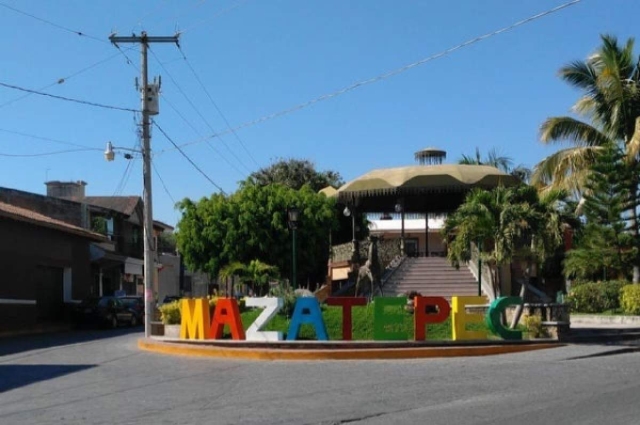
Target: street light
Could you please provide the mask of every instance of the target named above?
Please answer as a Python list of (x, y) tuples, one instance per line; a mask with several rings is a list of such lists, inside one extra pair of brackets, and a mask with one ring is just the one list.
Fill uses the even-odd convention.
[(293, 239), (292, 248), (292, 285), (295, 290), (297, 286), (296, 283), (296, 231), (298, 225), (300, 213), (299, 209), (295, 207), (289, 207), (287, 211), (289, 228), (292, 230), (292, 241)]
[[(144, 197), (143, 205), (144, 253), (144, 290), (145, 316), (144, 325), (146, 338), (151, 337), (151, 325), (155, 308), (153, 297), (153, 291), (154, 255), (155, 247), (152, 243), (153, 237), (153, 228), (151, 188), (151, 164), (150, 151), (147, 144), (145, 144), (146, 149), (138, 150), (121, 147), (116, 147), (109, 141), (106, 146), (104, 154), (105, 159), (110, 162), (115, 159), (115, 150), (123, 150), (143, 155), (144, 160), (143, 169)], [(127, 159), (132, 159), (133, 155), (125, 152), (124, 157)]]

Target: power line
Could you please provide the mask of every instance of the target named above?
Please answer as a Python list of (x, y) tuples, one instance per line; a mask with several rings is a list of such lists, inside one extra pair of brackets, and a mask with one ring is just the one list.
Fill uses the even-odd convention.
[[(57, 85), (60, 85), (66, 82), (70, 79), (87, 71), (109, 61), (114, 58), (119, 56), (125, 52), (119, 51), (119, 52), (92, 64), (88, 66), (65, 77), (61, 77), (54, 82), (36, 90), (42, 91)], [(30, 96), (35, 93), (28, 93), (18, 97), (10, 100), (2, 104), (0, 104), (0, 108), (2, 108)], [(132, 49), (131, 47), (126, 50)]]
[[(171, 74), (161, 62), (153, 50), (149, 49), (151, 53), (155, 59), (159, 64), (166, 74), (197, 114), (212, 132), (215, 132), (215, 130), (208, 121), (191, 100)], [(247, 166), (243, 162), (230, 148), (224, 139), (219, 138), (224, 145), (227, 149), (238, 162), (242, 166), (248, 171), (251, 172)], [(245, 174), (238, 170), (241, 174)]]
[(84, 32), (72, 29), (56, 23), (23, 11), (16, 8), (0, 2), (0, 6), (39, 21), (64, 31), (68, 32), (97, 41), (104, 43), (108, 43), (108, 41), (102, 39), (85, 33)]
[(46, 137), (29, 134), (27, 133), (10, 130), (0, 128), (0, 132), (3, 132), (7, 133), (35, 139), (39, 140), (48, 141), (54, 143), (65, 145), (72, 146), (89, 149), (96, 149), (92, 147), (85, 145), (74, 143)]
[(172, 200), (174, 207), (177, 203), (169, 191), (162, 177), (158, 171), (155, 165), (156, 164), (152, 162), (152, 167), (156, 175), (160, 181), (163, 188), (165, 192), (171, 200), (171, 202)]
[(140, 112), (139, 110), (109, 105), (91, 102), (83, 100), (65, 97), (48, 93), (42, 92), (37, 90), (29, 89), (1, 82), (0, 81), (0, 86), (12, 89), (42, 96), (50, 97), (55, 99), (67, 101), (86, 105), (96, 107), (107, 109), (124, 111), (131, 112)]
[(226, 117), (216, 103), (206, 87), (201, 80), (180, 46), (177, 47), (182, 55), (185, 62), (199, 84), (225, 123), (227, 127), (235, 137), (247, 154), (253, 161), (255, 165), (259, 167), (258, 163), (250, 152), (247, 148), (245, 144), (238, 135), (232, 128), (229, 122)]
[[(328, 94), (323, 95), (311, 100), (266, 116), (242, 124), (233, 128), (234, 131), (253, 126), (257, 124), (295, 112), (325, 100), (333, 98), (351, 91), (363, 86), (377, 82), (399, 74), (424, 64), (448, 55), (456, 51), (469, 46), (493, 37), (549, 15), (579, 3), (584, 0), (574, 0), (537, 14), (495, 31), (474, 38), (433, 55), (412, 63), (368, 79), (357, 82), (341, 89)], [(219, 133), (210, 135), (205, 138), (181, 144), (180, 147), (201, 143), (209, 139), (217, 137), (222, 134), (226, 134), (231, 131), (227, 130)], [(157, 153), (159, 154), (168, 151), (166, 150)]]
[(217, 184), (199, 167), (192, 161), (189, 157), (167, 134), (157, 123), (158, 122), (153, 121), (154, 126), (162, 133), (165, 137), (187, 160), (194, 168), (198, 171), (213, 185), (224, 195), (227, 193)]
[(0, 157), (39, 157), (56, 155), (61, 154), (81, 152), (92, 151), (102, 151), (98, 148), (82, 148), (80, 149), (73, 149), (57, 151), (41, 153), (29, 154), (14, 154), (0, 153)]

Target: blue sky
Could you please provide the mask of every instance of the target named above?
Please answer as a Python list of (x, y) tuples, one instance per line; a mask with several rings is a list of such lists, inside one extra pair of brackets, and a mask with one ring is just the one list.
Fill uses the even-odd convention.
[[(91, 0), (0, 0), (3, 4), (88, 36), (81, 36), (0, 6), (1, 83), (39, 90), (70, 75), (64, 82), (44, 89), (46, 93), (138, 110), (139, 98), (134, 85), (140, 62), (138, 46), (122, 45), (132, 65), (107, 41), (112, 30), (123, 36), (146, 29), (149, 35), (173, 35), (176, 29), (183, 30), (180, 43), (187, 62), (174, 45), (153, 45), (149, 60), (149, 76), (161, 75), (163, 95), (157, 122), (177, 144), (188, 143), (228, 128), (208, 96), (207, 91), (233, 128), (432, 55), (561, 4), (563, 0), (454, 0), (446, 1), (336, 0), (154, 0), (121, 1)], [(375, 168), (414, 165), (413, 152), (431, 145), (447, 150), (449, 163), (479, 148), (483, 153), (494, 147), (517, 164), (532, 166), (557, 148), (543, 146), (538, 140), (538, 128), (546, 117), (567, 113), (579, 94), (557, 78), (557, 70), (569, 61), (584, 58), (598, 46), (600, 33), (612, 33), (623, 39), (634, 36), (640, 9), (640, 2), (633, 0), (584, 0), (574, 6), (394, 76), (285, 115), (237, 131), (238, 139), (232, 134), (187, 146), (183, 149), (216, 184), (231, 193), (248, 174), (281, 158), (305, 158), (314, 161), (318, 169), (338, 170), (347, 181)], [(78, 148), (10, 133), (15, 132), (91, 147), (97, 150), (35, 157), (0, 157), (0, 185), (43, 194), (45, 180), (86, 180), (88, 195), (142, 195), (142, 161), (133, 160), (126, 175), (128, 161), (121, 156), (107, 164), (100, 151), (110, 139), (115, 146), (136, 147), (137, 131), (134, 113), (96, 108), (34, 95), (6, 104), (25, 93), (0, 87), (0, 154), (38, 154)], [(180, 218), (171, 200), (197, 199), (219, 191), (174, 150), (164, 137), (154, 129), (152, 143), (155, 167), (167, 187), (168, 195), (154, 172), (154, 218), (173, 224)], [(207, 89), (201, 88), (189, 65)]]

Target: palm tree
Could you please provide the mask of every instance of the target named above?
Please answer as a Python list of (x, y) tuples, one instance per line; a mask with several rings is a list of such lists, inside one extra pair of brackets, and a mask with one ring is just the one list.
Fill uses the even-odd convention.
[(260, 295), (264, 294), (264, 288), (268, 285), (270, 281), (278, 277), (279, 273), (279, 269), (275, 266), (269, 265), (254, 258), (246, 267), (245, 270), (245, 276), (246, 282), (252, 285), (253, 292)]
[(494, 148), (490, 149), (485, 158), (481, 156), (479, 148), (476, 147), (475, 156), (467, 155), (463, 154), (458, 161), (459, 164), (474, 165), (485, 165), (492, 166), (517, 177), (522, 181), (525, 182), (529, 181), (532, 171), (523, 165), (513, 166), (513, 161), (510, 157), (502, 155)]
[(475, 157), (463, 154), (458, 161), (459, 164), (476, 165), (489, 165), (508, 173), (511, 171), (513, 164), (512, 158), (506, 156), (500, 155), (496, 149), (492, 148), (485, 157), (481, 157), (480, 151), (477, 146), (475, 152)]
[(471, 259), (472, 243), (476, 243), (480, 248), (480, 258), (489, 269), (494, 298), (500, 296), (502, 285), (499, 269), (513, 261), (516, 255), (523, 256), (523, 249), (530, 258), (540, 261), (561, 243), (561, 224), (557, 214), (556, 203), (562, 199), (562, 192), (554, 192), (552, 196), (541, 201), (535, 188), (525, 185), (510, 188), (498, 187), (490, 191), (475, 189), (468, 194), (463, 204), (452, 214), (447, 217), (443, 233), (448, 243), (448, 258), (455, 267)]
[[(640, 150), (640, 64), (633, 54), (634, 39), (629, 39), (624, 45), (620, 45), (616, 37), (609, 35), (601, 35), (602, 44), (595, 53), (584, 61), (575, 61), (560, 69), (561, 78), (584, 93), (573, 107), (573, 111), (588, 121), (584, 121), (568, 116), (548, 118), (541, 126), (541, 140), (545, 143), (571, 142), (572, 146), (559, 150), (536, 165), (531, 182), (541, 189), (562, 188), (570, 191), (579, 198), (584, 192), (586, 179), (598, 153), (608, 146), (615, 145), (621, 146), (627, 154), (627, 166), (637, 170)], [(636, 208), (638, 204), (638, 177), (636, 172), (629, 189), (633, 196), (628, 208), (628, 213), (631, 218), (629, 229), (636, 240), (640, 242), (640, 231)], [(634, 265), (633, 281), (637, 283), (640, 279), (640, 255)]]
[(241, 283), (251, 285), (252, 292), (262, 294), (264, 287), (268, 284), (270, 280), (277, 278), (279, 274), (278, 268), (255, 259), (249, 262), (249, 264), (245, 264), (238, 262), (233, 262), (222, 268), (219, 274), (219, 278), (226, 280), (238, 277)]

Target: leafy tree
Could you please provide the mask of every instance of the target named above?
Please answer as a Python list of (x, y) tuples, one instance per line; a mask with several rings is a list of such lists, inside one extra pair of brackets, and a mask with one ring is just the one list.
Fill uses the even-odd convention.
[[(584, 117), (586, 121), (567, 116), (549, 118), (541, 126), (541, 139), (544, 143), (571, 142), (574, 146), (562, 149), (546, 158), (537, 165), (532, 176), (532, 182), (540, 188), (563, 188), (579, 195), (585, 192), (585, 183), (598, 154), (603, 148), (615, 144), (625, 151), (628, 165), (634, 172), (628, 188), (631, 197), (625, 209), (630, 218), (629, 229), (639, 247), (640, 233), (640, 223), (637, 216), (637, 207), (640, 202), (638, 191), (638, 155), (640, 151), (640, 65), (633, 52), (635, 40), (629, 39), (624, 45), (620, 45), (616, 37), (609, 35), (601, 35), (602, 44), (594, 54), (584, 61), (575, 61), (560, 69), (561, 78), (584, 93), (573, 107), (574, 112)], [(633, 282), (640, 282), (640, 254), (634, 261)]]
[(577, 242), (577, 247), (569, 252), (565, 261), (565, 276), (588, 279), (626, 278), (627, 271), (631, 269), (637, 248), (634, 244), (634, 239), (628, 231), (628, 220), (624, 216), (630, 197), (629, 190), (629, 180), (633, 178), (632, 171), (626, 162), (622, 150), (616, 145), (605, 146), (598, 155), (585, 184), (584, 202), (582, 207), (588, 223)]
[(297, 190), (306, 184), (315, 192), (316, 192), (330, 185), (336, 188), (340, 187), (344, 183), (339, 173), (334, 171), (317, 171), (314, 164), (310, 161), (290, 158), (291, 159), (281, 159), (271, 165), (250, 174), (244, 184), (252, 184), (260, 186), (266, 186), (272, 184), (279, 184)]
[(297, 206), (300, 210), (300, 221), (296, 230), (298, 282), (314, 284), (323, 280), (329, 251), (329, 230), (335, 227), (335, 201), (315, 192), (305, 185), (300, 191), (279, 185), (258, 186), (247, 185), (231, 196), (215, 195), (195, 203), (189, 200), (182, 201), (179, 205), (183, 215), (178, 225), (178, 246), (185, 259), (185, 263), (192, 269), (205, 271), (216, 277), (222, 268), (235, 262), (247, 264), (254, 260), (277, 267), (286, 277), (291, 276), (292, 262), (292, 235), (287, 222), (287, 207)]
[(472, 252), (472, 243), (476, 243), (480, 248), (480, 257), (490, 270), (490, 277), (495, 297), (500, 295), (502, 286), (500, 270), (503, 266), (511, 263), (516, 256), (528, 256), (532, 261), (541, 262), (562, 242), (561, 221), (556, 211), (556, 203), (562, 199), (562, 193), (556, 192), (553, 197), (542, 201), (534, 187), (523, 185), (516, 187), (508, 188), (500, 186), (490, 191), (475, 189), (468, 194), (463, 204), (452, 214), (447, 217), (442, 233), (448, 241), (448, 258), (457, 268), (461, 263), (470, 261)]

